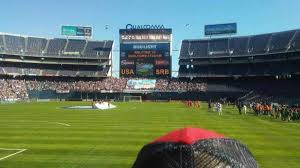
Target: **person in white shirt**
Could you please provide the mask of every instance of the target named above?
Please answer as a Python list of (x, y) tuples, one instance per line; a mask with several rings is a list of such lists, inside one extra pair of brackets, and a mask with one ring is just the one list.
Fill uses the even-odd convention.
[(244, 103), (243, 108), (243, 110), (246, 115), (247, 113), (247, 107)]
[(222, 104), (221, 103), (217, 103), (217, 111), (219, 115), (222, 115)]

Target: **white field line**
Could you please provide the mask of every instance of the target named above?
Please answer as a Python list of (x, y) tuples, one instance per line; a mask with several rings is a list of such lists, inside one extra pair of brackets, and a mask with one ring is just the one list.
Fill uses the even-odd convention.
[(37, 123), (47, 123), (52, 124), (61, 125), (69, 127), (72, 126), (70, 124), (58, 122), (42, 121), (27, 120), (26, 120), (17, 120), (20, 121), (34, 122)]
[(51, 122), (45, 121), (48, 123), (52, 124), (56, 124), (65, 126), (69, 126), (67, 127), (72, 126), (70, 124), (57, 122)]
[(11, 154), (4, 157), (0, 158), (0, 161), (8, 158), (23, 152), (27, 150), (28, 149), (12, 149), (4, 148), (0, 148), (0, 150), (13, 151), (18, 151), (16, 152)]

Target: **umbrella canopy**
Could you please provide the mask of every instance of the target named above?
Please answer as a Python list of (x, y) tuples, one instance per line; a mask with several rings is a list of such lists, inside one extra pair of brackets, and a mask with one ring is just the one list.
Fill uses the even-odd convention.
[(144, 146), (139, 153), (135, 162), (132, 168), (258, 168), (258, 165), (250, 151), (246, 147), (246, 146), (233, 139), (227, 138), (223, 135), (212, 131), (196, 128), (185, 128), (183, 129), (175, 130), (159, 138)]
[(164, 142), (180, 143), (185, 144), (190, 144), (190, 145), (196, 142), (196, 141), (208, 139), (213, 138), (224, 138), (224, 135), (219, 134), (215, 132), (203, 129), (197, 128), (185, 128), (177, 130), (176, 130), (166, 134), (166, 135), (163, 136), (156, 139), (153, 143)]

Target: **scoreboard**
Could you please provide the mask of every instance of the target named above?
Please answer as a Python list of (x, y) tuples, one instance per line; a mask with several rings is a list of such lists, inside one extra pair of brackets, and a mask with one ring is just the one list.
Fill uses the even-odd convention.
[(141, 77), (150, 78), (164, 78), (171, 77), (171, 40), (171, 29), (160, 29), (156, 30), (150, 29), (144, 29), (142, 30), (138, 29), (133, 30), (121, 29), (120, 32), (120, 77), (128, 77), (137, 78)]
[(61, 29), (61, 34), (67, 36), (80, 36), (91, 37), (92, 35), (92, 27), (88, 27), (76, 26), (62, 26)]

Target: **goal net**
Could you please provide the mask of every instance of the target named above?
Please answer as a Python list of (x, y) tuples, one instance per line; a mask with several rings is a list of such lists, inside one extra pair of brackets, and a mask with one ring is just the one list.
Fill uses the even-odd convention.
[(123, 98), (123, 102), (142, 102), (142, 97), (140, 96), (124, 96)]

